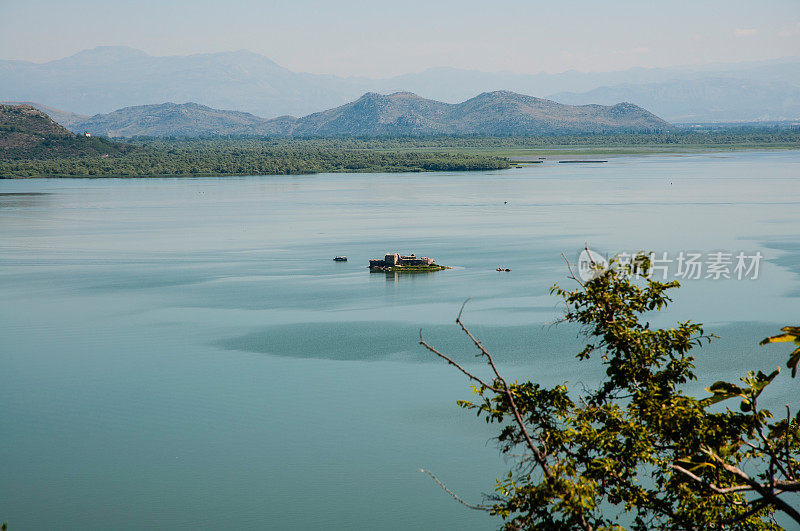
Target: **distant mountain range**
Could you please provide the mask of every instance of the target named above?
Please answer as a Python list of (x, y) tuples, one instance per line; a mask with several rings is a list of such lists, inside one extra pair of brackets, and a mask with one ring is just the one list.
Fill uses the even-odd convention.
[(566, 92), (556, 94), (551, 97), (560, 102), (578, 105), (590, 102), (608, 104), (622, 100), (635, 102), (677, 123), (697, 122), (776, 121), (800, 118), (800, 87), (762, 81), (752, 81), (733, 78), (703, 78), (699, 79), (682, 79), (638, 85), (628, 84), (599, 88), (580, 94)]
[(489, 135), (509, 135), (604, 132), (642, 132), (670, 130), (672, 126), (655, 115), (633, 104), (622, 103), (611, 106), (593, 105), (573, 106), (506, 91), (498, 91), (479, 95), (459, 104), (452, 104), (423, 98), (412, 93), (402, 92), (386, 95), (368, 93), (354, 101), (338, 107), (299, 118), (285, 116), (269, 120), (245, 112), (219, 110), (193, 103), (183, 104), (170, 103), (124, 108), (108, 114), (101, 114), (70, 124), (71, 129), (109, 137), (154, 136), (250, 135), (293, 136), (297, 137), (324, 136), (428, 135), (433, 134), (458, 135), (478, 134)]
[(285, 115), (299, 116), (342, 105), (366, 92), (389, 93), (411, 91), (424, 97), (450, 103), (463, 101), (477, 93), (505, 90), (528, 94), (545, 95), (556, 101), (574, 104), (630, 102), (649, 109), (670, 122), (744, 121), (755, 120), (791, 120), (800, 118), (800, 58), (733, 64), (720, 64), (674, 68), (635, 68), (623, 71), (599, 73), (566, 72), (558, 74), (517, 74), (505, 72), (493, 73), (447, 68), (436, 68), (386, 79), (335, 76), (293, 72), (258, 54), (244, 51), (162, 57), (154, 57), (135, 49), (123, 47), (97, 47), (66, 58), (40, 64), (22, 61), (0, 61), (0, 100), (32, 101), (86, 115), (110, 112), (120, 108), (169, 101), (181, 103), (192, 101), (209, 107), (236, 109), (267, 118)]

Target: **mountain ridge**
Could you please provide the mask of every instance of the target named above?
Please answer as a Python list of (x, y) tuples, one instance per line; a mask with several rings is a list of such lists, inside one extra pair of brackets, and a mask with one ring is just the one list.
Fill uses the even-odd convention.
[[(800, 105), (793, 104), (800, 82), (800, 57), (764, 61), (661, 68), (638, 67), (614, 72), (577, 72), (519, 74), (511, 72), (485, 72), (442, 67), (381, 79), (295, 72), (262, 55), (246, 50), (156, 57), (129, 47), (98, 47), (64, 58), (42, 63), (0, 59), (0, 100), (33, 101), (87, 115), (111, 112), (120, 108), (170, 101), (182, 102), (191, 101), (217, 109), (237, 109), (267, 118), (286, 115), (300, 116), (345, 104), (370, 91), (386, 94), (401, 91), (410, 91), (430, 99), (452, 103), (462, 102), (477, 93), (504, 89), (520, 93), (545, 95), (558, 101), (563, 94), (579, 95), (604, 87), (616, 87), (616, 101), (627, 101), (652, 110), (669, 121), (743, 120), (755, 116), (754, 109), (762, 109), (762, 116), (800, 119)], [(692, 81), (699, 93), (715, 94), (714, 98), (691, 99), (676, 88), (671, 104), (658, 108), (646, 90), (635, 89), (643, 84)], [(771, 97), (760, 97), (760, 90), (743, 94), (730, 79), (765, 87)], [(591, 94), (581, 99), (565, 99), (562, 103), (609, 103), (609, 100), (591, 101)]]
[(289, 136), (300, 137), (325, 136), (505, 135), (612, 132), (645, 132), (671, 130), (670, 124), (641, 107), (628, 103), (619, 103), (613, 106), (593, 105), (571, 106), (549, 100), (507, 91), (484, 92), (457, 105), (425, 98), (410, 92), (405, 91), (388, 94), (368, 92), (352, 102), (298, 118), (288, 115), (267, 120), (245, 112), (220, 110), (193, 103), (169, 103), (123, 108), (107, 114), (100, 114), (72, 125), (72, 129), (105, 136), (181, 136), (236, 135)]

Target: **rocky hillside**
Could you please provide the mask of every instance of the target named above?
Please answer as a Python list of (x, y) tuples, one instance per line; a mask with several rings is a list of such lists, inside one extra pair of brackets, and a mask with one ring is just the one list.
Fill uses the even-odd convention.
[(126, 147), (101, 138), (95, 138), (80, 136), (74, 134), (55, 122), (46, 114), (30, 105), (0, 105), (0, 159), (41, 158), (81, 156), (114, 155), (125, 151)]
[(306, 137), (314, 136), (398, 136), (443, 134), (448, 135), (517, 135), (608, 132), (644, 132), (669, 130), (673, 126), (637, 105), (622, 103), (612, 106), (592, 105), (572, 106), (506, 91), (481, 94), (457, 105), (423, 98), (409, 92), (400, 92), (388, 95), (368, 93), (355, 101), (336, 108), (299, 118), (287, 116), (266, 120), (244, 112), (218, 110), (192, 103), (151, 105), (126, 108), (73, 124), (73, 130), (114, 137), (156, 136), (257, 135)]
[(382, 135), (449, 134), (519, 135), (567, 133), (620, 132), (640, 132), (669, 130), (671, 125), (644, 109), (630, 103), (622, 103), (611, 106), (593, 105), (571, 106), (548, 100), (506, 91), (498, 91), (482, 94), (458, 104), (449, 104), (422, 98), (412, 93), (402, 92), (389, 95), (367, 93), (356, 101), (337, 108), (307, 116), (296, 121), (291, 133), (296, 136), (359, 135), (375, 136)]
[(2, 101), (0, 104), (11, 105), (29, 105), (41, 111), (46, 114), (58, 124), (70, 129), (76, 123), (87, 120), (89, 116), (73, 113), (35, 102), (27, 101)]

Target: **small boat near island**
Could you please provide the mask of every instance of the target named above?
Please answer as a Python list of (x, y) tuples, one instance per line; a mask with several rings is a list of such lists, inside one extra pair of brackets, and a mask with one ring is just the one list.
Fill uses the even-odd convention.
[(347, 262), (348, 260), (347, 256), (337, 256), (333, 258), (333, 261), (342, 262)]
[(609, 162), (606, 160), (559, 160), (558, 163), (604, 163)]

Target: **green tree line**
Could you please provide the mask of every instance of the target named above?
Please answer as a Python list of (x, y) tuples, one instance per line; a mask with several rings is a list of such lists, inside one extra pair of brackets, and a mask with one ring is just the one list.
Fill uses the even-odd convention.
[[(606, 134), (552, 135), (525, 137), (435, 136), (358, 138), (339, 137), (331, 138), (212, 137), (208, 138), (139, 138), (112, 141), (94, 137), (46, 137), (35, 147), (18, 146), (0, 150), (0, 177), (28, 177), (179, 176), (301, 174), (329, 172), (390, 172), (488, 170), (508, 168), (510, 163), (502, 154), (518, 149), (656, 147), (719, 147), (724, 148), (771, 147), (800, 148), (800, 129), (774, 128), (740, 128), (707, 132), (691, 131), (645, 134)], [(10, 130), (0, 132), (6, 135), (15, 134)]]
[(347, 149), (311, 144), (293, 145), (251, 140), (159, 141), (134, 144), (136, 149), (118, 156), (104, 156), (62, 157), (0, 160), (0, 176), (9, 177), (65, 176), (76, 177), (127, 176), (133, 177), (160, 176), (248, 175), (303, 174), (331, 172), (397, 172), (488, 170), (508, 168), (509, 164), (505, 158), (475, 154), (460, 154), (429, 152), (391, 152)]

